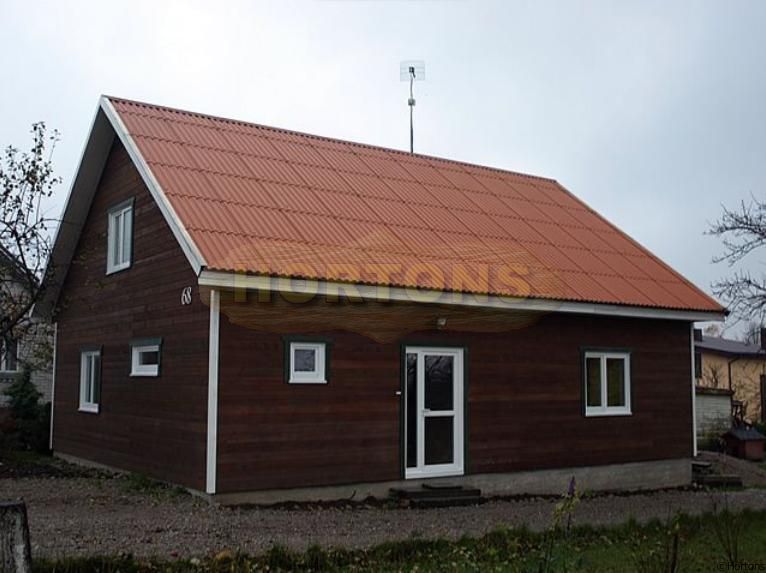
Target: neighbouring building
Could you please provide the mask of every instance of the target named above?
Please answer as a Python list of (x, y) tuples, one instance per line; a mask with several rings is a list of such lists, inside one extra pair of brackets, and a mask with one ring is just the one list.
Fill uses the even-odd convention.
[(724, 388), (715, 388), (697, 385), (696, 390), (696, 431), (698, 444), (701, 449), (716, 449), (720, 442), (721, 436), (732, 427), (732, 391)]
[(735, 409), (740, 408), (742, 417), (749, 422), (766, 421), (764, 399), (766, 399), (766, 336), (761, 336), (761, 343), (757, 344), (704, 335), (701, 331), (695, 331), (695, 375), (701, 387), (731, 391)]
[(489, 493), (562, 492), (573, 474), (584, 489), (659, 487), (690, 483), (694, 442), (693, 322), (723, 319), (724, 308), (551, 179), (289, 131), (103, 96), (64, 213), (53, 256), (57, 285), (37, 311), (53, 314), (57, 331), (52, 447), (58, 455), (142, 473), (232, 501), (386, 495), (390, 486), (438, 480), (475, 485)]
[[(24, 368), (29, 368), (32, 381), (42, 396), (41, 401), (51, 402), (52, 373), (51, 354), (53, 343), (49, 325), (38, 317), (31, 320), (24, 320), (22, 334), (15, 336), (8, 335), (0, 338), (0, 410), (6, 407), (8, 399), (5, 392), (9, 385), (21, 375)], [(9, 252), (0, 246), (0, 279), (3, 283), (2, 290), (9, 293), (14, 289), (22, 289), (25, 281), (18, 277), (22, 271), (19, 264)]]

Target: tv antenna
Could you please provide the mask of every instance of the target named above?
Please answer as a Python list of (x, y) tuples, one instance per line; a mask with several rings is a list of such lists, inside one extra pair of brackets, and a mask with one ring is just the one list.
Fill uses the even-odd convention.
[(413, 115), (414, 107), (416, 103), (413, 93), (413, 85), (415, 81), (425, 81), (425, 66), (423, 61), (417, 60), (407, 60), (400, 63), (400, 81), (409, 81), (410, 96), (408, 100), (408, 104), (410, 109), (410, 152), (414, 154), (414, 136)]

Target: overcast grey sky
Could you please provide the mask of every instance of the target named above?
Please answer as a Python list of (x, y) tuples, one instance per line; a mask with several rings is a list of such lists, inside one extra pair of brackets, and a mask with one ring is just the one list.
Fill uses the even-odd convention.
[[(718, 239), (702, 236), (709, 222), (719, 215), (721, 202), (731, 205), (764, 191), (766, 177), (766, 1), (625, 2), (417, 1), (198, 2), (180, 1), (81, 2), (0, 0), (0, 145), (27, 146), (30, 123), (43, 120), (63, 133), (54, 161), (64, 180), (52, 212), (60, 211), (101, 93), (395, 148), (408, 147), (407, 86), (399, 81), (399, 60), (425, 59), (427, 80), (416, 85), (416, 151), (553, 177), (705, 290), (729, 269), (710, 260), (720, 249)], [(763, 253), (745, 262), (760, 273)]]

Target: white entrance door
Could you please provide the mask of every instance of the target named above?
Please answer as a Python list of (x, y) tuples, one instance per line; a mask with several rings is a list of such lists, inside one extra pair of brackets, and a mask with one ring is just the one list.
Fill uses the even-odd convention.
[(405, 478), (418, 478), (463, 475), (464, 471), (463, 378), (463, 350), (454, 348), (424, 347), (406, 347), (404, 369), (405, 385)]

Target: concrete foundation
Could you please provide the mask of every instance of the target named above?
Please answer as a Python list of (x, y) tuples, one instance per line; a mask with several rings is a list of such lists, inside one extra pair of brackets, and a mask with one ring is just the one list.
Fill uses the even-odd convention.
[(481, 474), (443, 478), (364, 483), (335, 486), (270, 490), (217, 494), (210, 497), (213, 501), (226, 505), (249, 504), (270, 504), (293, 501), (298, 502), (345, 500), (362, 500), (368, 497), (383, 498), (388, 496), (390, 488), (415, 487), (423, 483), (448, 483), (480, 488), (484, 496), (533, 494), (538, 495), (561, 495), (567, 492), (570, 479), (574, 476), (579, 491), (625, 491), (648, 490), (685, 486), (691, 483), (691, 459), (672, 459), (633, 463), (492, 474)]

